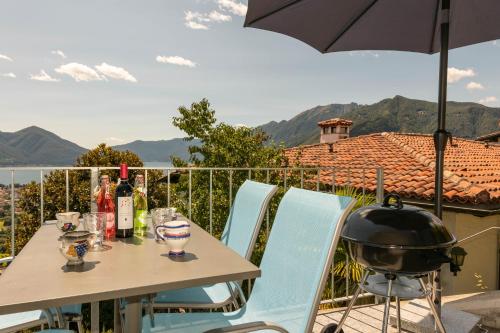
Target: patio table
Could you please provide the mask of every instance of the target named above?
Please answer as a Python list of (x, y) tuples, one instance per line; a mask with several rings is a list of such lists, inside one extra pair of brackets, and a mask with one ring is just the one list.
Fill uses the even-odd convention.
[(142, 238), (119, 239), (107, 243), (113, 248), (102, 252), (89, 252), (84, 259), (85, 263), (81, 267), (71, 268), (65, 266), (66, 260), (58, 251), (59, 244), (58, 239), (61, 234), (53, 224), (47, 223), (39, 229), (15, 259), (0, 277), (0, 314), (12, 313), (79, 303), (90, 303), (96, 305), (98, 301), (125, 298), (127, 304), (125, 311), (126, 322), (125, 333), (140, 332), (142, 327), (142, 296), (162, 291), (230, 281), (237, 281), (259, 277), (261, 271), (252, 264), (195, 224), (191, 222), (191, 239), (185, 249), (187, 254), (182, 257), (168, 257), (168, 246), (156, 243), (151, 233)]

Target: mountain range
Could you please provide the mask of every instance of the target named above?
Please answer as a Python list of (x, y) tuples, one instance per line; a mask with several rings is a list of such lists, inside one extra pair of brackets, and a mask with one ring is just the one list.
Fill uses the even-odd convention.
[[(337, 117), (353, 120), (351, 136), (388, 131), (410, 133), (431, 133), (435, 130), (437, 119), (437, 104), (431, 102), (396, 96), (370, 105), (352, 104), (333, 104), (315, 107), (305, 111), (288, 120), (273, 121), (257, 127), (270, 135), (270, 142), (282, 143), (288, 147), (319, 142), (319, 130), (316, 122)], [(86, 149), (34, 125), (16, 132), (0, 132), (0, 166), (21, 165), (71, 165), (79, 155), (86, 151)], [(447, 107), (447, 128), (455, 136), (473, 138), (499, 130), (500, 108), (493, 108), (471, 102), (448, 102)], [(144, 141), (139, 140), (113, 147), (118, 150), (129, 150), (138, 154), (144, 162), (169, 162), (172, 155), (187, 159), (187, 147), (193, 143), (177, 138), (172, 140)]]
[[(320, 133), (316, 122), (338, 117), (352, 120), (351, 136), (355, 136), (372, 133), (382, 132), (431, 133), (435, 132), (437, 121), (437, 103), (407, 98), (400, 96), (395, 96), (370, 105), (348, 104), (332, 104), (324, 106), (319, 106), (305, 111), (290, 119), (277, 122), (273, 121), (258, 127), (268, 134), (271, 140), (277, 143), (282, 142), (288, 147), (319, 142)], [(499, 130), (500, 108), (492, 108), (480, 104), (468, 102), (447, 102), (447, 129), (455, 136), (474, 139), (479, 136)]]

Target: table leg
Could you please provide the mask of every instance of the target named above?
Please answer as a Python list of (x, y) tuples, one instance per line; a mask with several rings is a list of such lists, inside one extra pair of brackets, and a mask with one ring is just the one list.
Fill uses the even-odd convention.
[(119, 299), (115, 299), (114, 302), (114, 332), (117, 333), (121, 333), (122, 331), (122, 322), (120, 308), (120, 303)]
[(142, 296), (135, 296), (133, 297), (125, 298), (126, 302), (125, 314), (124, 333), (136, 333), (142, 331)]
[(99, 333), (99, 302), (92, 302), (90, 303), (91, 307), (91, 333)]

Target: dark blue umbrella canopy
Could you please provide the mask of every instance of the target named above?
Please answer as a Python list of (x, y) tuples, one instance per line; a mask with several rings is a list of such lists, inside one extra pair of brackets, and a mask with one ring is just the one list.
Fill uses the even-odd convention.
[[(441, 51), (441, 25), (448, 15), (441, 10), (441, 0), (249, 0), (248, 10), (244, 26), (277, 32), (293, 37), (306, 43), (323, 53), (341, 51), (364, 50), (392, 50), (418, 52), (431, 54)], [(456, 48), (500, 38), (500, 0), (450, 0), (449, 16), (449, 48)]]

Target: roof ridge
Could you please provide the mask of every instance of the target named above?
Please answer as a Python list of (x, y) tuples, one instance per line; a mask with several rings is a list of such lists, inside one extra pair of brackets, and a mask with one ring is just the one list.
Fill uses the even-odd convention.
[[(416, 149), (403, 142), (398, 139), (394, 133), (384, 132), (380, 134), (388, 140), (402, 148), (404, 152), (409, 154), (417, 161), (423, 165), (432, 169), (435, 169), (435, 161), (418, 152)], [(459, 176), (453, 172), (445, 169), (443, 173), (444, 178), (455, 184), (459, 188), (465, 192), (469, 192), (476, 189), (475, 193), (477, 194), (481, 193), (488, 196), (488, 201), (490, 197), (489, 192), (484, 187), (477, 184), (472, 183), (464, 177)]]

